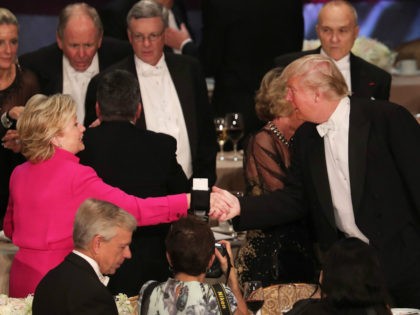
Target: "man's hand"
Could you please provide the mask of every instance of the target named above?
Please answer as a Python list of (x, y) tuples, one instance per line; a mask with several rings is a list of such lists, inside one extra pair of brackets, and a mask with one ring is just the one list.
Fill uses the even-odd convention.
[(19, 136), (17, 131), (10, 129), (12, 130), (8, 130), (5, 135), (2, 139), (2, 143), (3, 147), (11, 150), (15, 153), (19, 153), (21, 150), (21, 145)]
[(213, 185), (212, 192), (210, 198), (210, 211), (209, 213), (212, 218), (221, 221), (225, 221), (231, 219), (236, 216), (240, 215), (240, 206), (238, 198), (231, 194), (227, 191), (219, 188)]
[(191, 39), (190, 35), (184, 23), (183, 22), (180, 26), (180, 30), (175, 29), (170, 27), (167, 28), (165, 32), (165, 45), (166, 45), (174, 49), (176, 49), (181, 50), (181, 46), (184, 42), (185, 40), (190, 39)]
[(89, 127), (90, 128), (98, 127), (101, 123), (101, 120), (98, 118), (90, 124)]

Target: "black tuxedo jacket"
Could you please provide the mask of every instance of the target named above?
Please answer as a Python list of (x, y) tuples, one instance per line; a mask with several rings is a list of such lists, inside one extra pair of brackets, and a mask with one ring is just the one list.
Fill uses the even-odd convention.
[[(41, 92), (44, 94), (49, 95), (62, 92), (63, 88), (63, 69), (62, 60), (63, 54), (56, 43), (55, 43), (32, 52), (27, 53), (19, 57), (19, 62), (22, 66), (31, 70), (37, 75), (41, 88)], [(99, 70), (101, 71), (128, 55), (132, 52), (132, 48), (128, 42), (104, 37), (101, 46), (98, 50)]]
[[(213, 122), (213, 111), (209, 104), (206, 85), (198, 61), (191, 57), (169, 53), (165, 55), (165, 60), (174, 84), (182, 109), (186, 125), (191, 150), (193, 167), (193, 177), (209, 179), (209, 185), (213, 185), (216, 177), (215, 172), (215, 159), (217, 147), (216, 138)], [(92, 79), (89, 85), (85, 101), (86, 110), (85, 125), (88, 126), (96, 119), (95, 109), (96, 97), (96, 89), (101, 73)], [(106, 70), (122, 69), (132, 73), (137, 77), (134, 59), (134, 55), (131, 55)], [(143, 129), (147, 129), (145, 121), (144, 111), (149, 109), (143, 107), (141, 115), (137, 122), (137, 126)]]
[(87, 261), (74, 253), (70, 253), (61, 264), (47, 273), (47, 274), (36, 287), (32, 308), (33, 315), (47, 315), (51, 314), (62, 315), (109, 315), (118, 314), (116, 304), (113, 297), (109, 291), (99, 280), (94, 270)]
[[(389, 100), (392, 76), (384, 70), (351, 53), (350, 54), (350, 68), (352, 91), (352, 95), (356, 97), (364, 97), (382, 100)], [(321, 50), (320, 46), (318, 49), (298, 52), (283, 55), (275, 58), (275, 62), (276, 66), (285, 67), (295, 60), (301, 57), (312, 54), (319, 54)]]
[[(377, 248), (390, 287), (395, 286), (404, 277), (420, 280), (420, 270), (417, 266), (420, 256), (420, 128), (412, 115), (401, 106), (384, 101), (351, 98), (349, 134), (349, 169), (352, 201), (356, 224), (373, 246)], [(324, 141), (317, 132), (315, 124), (305, 123), (296, 131), (291, 169), (291, 176), (284, 190), (256, 198), (248, 197), (241, 199), (241, 216), (234, 221), (237, 228), (248, 229), (272, 226), (299, 219), (307, 215), (311, 217), (314, 227), (316, 238), (322, 250), (326, 250), (341, 236), (336, 227), (324, 151)], [(416, 267), (417, 272), (410, 272)]]
[[(107, 183), (120, 188), (130, 194), (145, 198), (185, 192), (189, 190), (188, 181), (181, 167), (176, 161), (176, 142), (174, 138), (168, 135), (141, 129), (128, 122), (120, 121), (102, 122), (100, 126), (87, 129), (84, 136), (85, 150), (79, 153), (81, 163), (93, 167), (101, 178)], [(108, 287), (113, 294), (125, 293), (129, 296), (137, 295), (142, 284), (149, 280), (165, 281), (170, 275), (165, 252), (165, 245), (164, 241), (170, 224), (160, 224), (158, 225), (138, 228), (133, 234), (131, 246), (132, 258), (125, 261), (111, 278)]]
[(254, 108), (255, 91), (259, 88), (261, 80), (265, 73), (273, 67), (273, 61), (276, 56), (290, 52), (301, 50), (304, 36), (303, 5), (301, 0), (267, 0), (262, 3), (257, 0), (202, 0), (202, 13), (203, 25), (200, 52), (206, 75), (215, 78), (215, 84), (212, 103), (218, 116), (222, 116), (230, 112), (242, 112), (245, 120), (245, 127), (247, 131), (256, 131), (264, 124), (258, 120)]

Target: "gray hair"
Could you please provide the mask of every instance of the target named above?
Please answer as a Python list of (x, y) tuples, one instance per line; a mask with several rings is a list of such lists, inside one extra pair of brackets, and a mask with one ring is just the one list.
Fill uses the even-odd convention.
[(73, 229), (73, 238), (75, 249), (86, 249), (91, 240), (97, 235), (102, 236), (107, 241), (111, 240), (117, 233), (116, 228), (119, 227), (132, 232), (136, 229), (137, 223), (136, 219), (131, 214), (111, 203), (105, 201), (93, 199), (86, 199), (81, 205), (76, 214)]
[(130, 10), (127, 15), (126, 21), (128, 26), (131, 20), (134, 19), (160, 17), (165, 27), (168, 27), (168, 16), (169, 14), (168, 9), (163, 6), (159, 3), (153, 0), (141, 0), (133, 5), (133, 6)]
[(74, 15), (80, 14), (81, 15), (85, 15), (91, 18), (100, 36), (103, 34), (103, 26), (100, 18), (98, 13), (95, 8), (83, 2), (78, 2), (80, 3), (75, 3), (67, 5), (59, 14), (59, 19), (57, 29), (57, 34), (62, 40), (63, 36), (64, 30), (70, 18)]
[(318, 54), (311, 54), (300, 58), (294, 61), (287, 66), (282, 73), (281, 78), (287, 81), (294, 77), (299, 77), (302, 85), (312, 90), (320, 90), (329, 100), (340, 99), (350, 94), (347, 85), (343, 76), (331, 58)]
[(16, 26), (19, 27), (18, 21), (15, 15), (9, 10), (5, 8), (1, 8), (0, 6), (0, 25), (4, 24), (9, 25), (11, 24)]

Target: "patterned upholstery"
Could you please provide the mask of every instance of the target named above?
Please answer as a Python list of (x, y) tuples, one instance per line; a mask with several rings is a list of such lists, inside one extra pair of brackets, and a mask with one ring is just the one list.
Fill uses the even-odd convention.
[(265, 301), (262, 310), (262, 315), (277, 315), (282, 314), (281, 310), (286, 311), (292, 308), (294, 303), (299, 300), (309, 298), (309, 297), (316, 298), (320, 298), (320, 291), (318, 285), (314, 284), (300, 283), (291, 283), (289, 284), (284, 284), (274, 285), (264, 288), (264, 297)]

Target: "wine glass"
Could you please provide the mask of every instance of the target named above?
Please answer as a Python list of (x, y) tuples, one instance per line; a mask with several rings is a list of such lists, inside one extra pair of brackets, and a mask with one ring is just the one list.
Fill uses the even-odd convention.
[(254, 314), (256, 314), (262, 307), (264, 303), (264, 293), (262, 283), (261, 281), (249, 281), (244, 283), (244, 298), (246, 302), (247, 308)]
[(227, 139), (227, 134), (225, 126), (225, 122), (223, 117), (218, 117), (214, 119), (215, 130), (216, 128), (217, 139), (220, 149), (220, 153), (218, 158), (219, 160), (223, 160), (225, 159), (224, 154), (224, 145)]
[(232, 141), (234, 150), (233, 161), (239, 161), (242, 159), (239, 155), (238, 157), (237, 148), (237, 144), (238, 142), (242, 137), (244, 133), (244, 125), (243, 118), (241, 113), (228, 113), (225, 117), (225, 125), (227, 133), (228, 138)]

